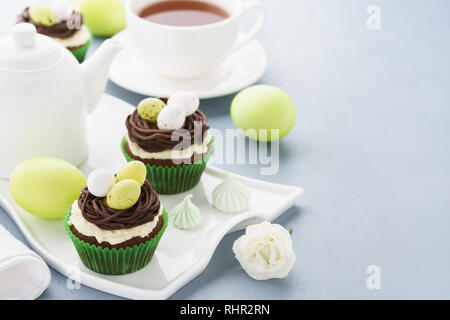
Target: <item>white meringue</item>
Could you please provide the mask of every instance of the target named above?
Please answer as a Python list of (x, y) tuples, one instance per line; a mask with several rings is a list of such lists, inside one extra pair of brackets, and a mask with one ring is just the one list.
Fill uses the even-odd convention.
[(212, 206), (218, 210), (223, 212), (230, 213), (238, 213), (246, 210), (247, 209), (250, 197), (250, 194), (246, 187), (240, 182), (236, 180), (228, 173), (226, 173), (224, 181), (220, 184), (213, 190), (212, 197)]
[(177, 205), (175, 207), (171, 213), (170, 216), (171, 223), (176, 227), (180, 229), (190, 229), (194, 228), (200, 224), (202, 220), (201, 213), (197, 206), (193, 204), (190, 199), (194, 196), (190, 194), (185, 197), (183, 201)]

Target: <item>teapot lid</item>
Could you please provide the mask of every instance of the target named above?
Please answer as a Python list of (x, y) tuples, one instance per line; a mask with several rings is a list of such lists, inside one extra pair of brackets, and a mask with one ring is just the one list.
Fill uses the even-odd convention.
[(7, 36), (0, 40), (0, 68), (19, 71), (27, 71), (41, 69), (56, 63), (61, 58), (63, 51), (61, 45), (49, 37), (38, 34), (34, 25), (27, 23), (20, 23), (13, 26), (11, 35)]

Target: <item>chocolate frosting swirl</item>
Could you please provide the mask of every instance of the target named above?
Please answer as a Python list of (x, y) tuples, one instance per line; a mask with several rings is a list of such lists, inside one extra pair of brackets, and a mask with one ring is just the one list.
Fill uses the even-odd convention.
[(106, 230), (110, 230), (129, 229), (152, 221), (158, 215), (161, 205), (157, 194), (152, 188), (147, 179), (141, 189), (141, 194), (137, 203), (131, 208), (124, 210), (117, 210), (109, 208), (105, 203), (105, 198), (100, 198), (93, 195), (88, 191), (87, 187), (82, 190), (78, 201), (78, 205), (84, 218), (89, 222), (94, 224), (100, 228)]
[[(178, 130), (162, 130), (155, 127), (151, 127), (147, 121), (141, 118), (136, 110), (126, 118), (126, 126), (130, 140), (135, 143), (144, 150), (148, 152), (160, 152), (166, 150), (171, 149), (186, 139), (190, 139), (191, 144), (201, 144), (206, 136), (207, 131), (209, 127), (206, 123), (208, 118), (199, 109), (191, 115), (186, 117), (186, 120), (182, 129), (185, 129), (189, 131), (189, 135), (183, 133), (183, 131), (179, 129), (179, 140), (172, 141), (172, 134)], [(201, 122), (201, 131), (198, 125), (194, 128), (194, 122)]]
[(72, 16), (68, 19), (60, 22), (52, 26), (47, 26), (36, 23), (30, 18), (29, 11), (29, 6), (22, 11), (22, 12), (17, 18), (17, 23), (29, 23), (33, 24), (36, 28), (38, 33), (48, 36), (56, 38), (62, 38), (60, 39), (68, 38), (74, 35), (79, 29), (75, 28), (71, 29), (68, 25), (67, 21), (77, 21), (79, 18), (79, 26), (83, 25), (83, 17), (81, 13), (76, 11), (72, 11)]

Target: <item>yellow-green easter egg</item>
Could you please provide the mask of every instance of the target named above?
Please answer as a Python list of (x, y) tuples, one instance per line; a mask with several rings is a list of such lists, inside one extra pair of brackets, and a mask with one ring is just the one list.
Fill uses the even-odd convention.
[(124, 29), (126, 25), (126, 17), (124, 5), (122, 0), (79, 0), (75, 2), (75, 6), (78, 7), (83, 15), (85, 23), (93, 34), (100, 37), (109, 37)]
[(46, 26), (52, 26), (56, 24), (56, 14), (49, 8), (45, 6), (39, 5), (37, 6), (33, 6), (29, 8), (29, 15), (32, 21), (38, 24), (40, 24)]
[(162, 100), (155, 98), (146, 98), (140, 102), (137, 108), (138, 113), (141, 118), (155, 124), (157, 123), (157, 119), (160, 112), (166, 105)]
[(13, 172), (10, 178), (10, 191), (15, 201), (25, 210), (32, 214), (42, 218), (56, 219), (62, 218), (67, 210), (79, 196), (81, 191), (86, 185), (86, 180), (82, 173), (73, 165), (60, 159), (48, 157), (39, 157), (29, 159), (19, 164)]
[(140, 185), (141, 186), (143, 185), (146, 179), (147, 170), (145, 166), (145, 164), (140, 161), (131, 161), (124, 165), (119, 171), (116, 176), (116, 182), (117, 182), (128, 179), (133, 179), (137, 181)]
[(232, 119), (236, 126), (242, 130), (249, 138), (261, 141), (271, 141), (280, 139), (287, 135), (295, 125), (296, 119), (296, 108), (292, 99), (282, 90), (276, 87), (268, 85), (255, 85), (243, 90), (235, 96), (232, 102), (230, 111)]
[(118, 210), (125, 210), (135, 205), (139, 198), (141, 191), (141, 186), (136, 180), (132, 179), (127, 179), (118, 182), (112, 186), (108, 193), (106, 197), (106, 203), (110, 208)]

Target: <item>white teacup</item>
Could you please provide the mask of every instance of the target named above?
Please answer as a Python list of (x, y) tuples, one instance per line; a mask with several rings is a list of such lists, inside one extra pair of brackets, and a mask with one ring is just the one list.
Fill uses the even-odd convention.
[[(228, 55), (244, 46), (258, 34), (264, 22), (264, 11), (258, 0), (201, 0), (211, 3), (228, 11), (229, 17), (216, 23), (196, 26), (174, 26), (155, 23), (139, 17), (139, 13), (146, 7), (153, 3), (168, 0), (126, 0), (127, 22), (127, 30), (136, 50), (147, 64), (162, 75), (173, 78), (189, 79), (209, 73), (221, 64)], [(240, 26), (240, 21), (244, 13), (251, 9), (259, 9), (259, 15), (252, 29), (238, 37)]]

